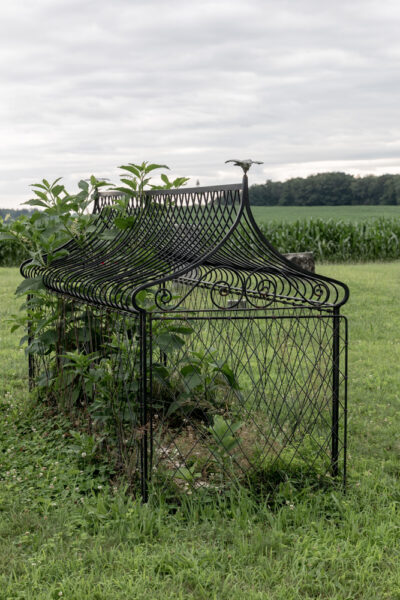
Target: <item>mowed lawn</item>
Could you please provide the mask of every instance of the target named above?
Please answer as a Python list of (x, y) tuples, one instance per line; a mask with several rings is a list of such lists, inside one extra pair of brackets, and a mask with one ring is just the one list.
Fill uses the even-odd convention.
[(319, 218), (325, 220), (331, 219), (355, 222), (364, 221), (373, 218), (383, 217), (390, 218), (400, 218), (400, 206), (383, 206), (374, 205), (370, 206), (338, 206), (334, 207), (326, 206), (301, 207), (291, 206), (275, 206), (271, 207), (257, 206), (252, 206), (252, 210), (256, 220), (259, 224), (269, 221), (275, 221), (292, 222), (301, 219)]
[(349, 447), (349, 484), (346, 496), (339, 490), (295, 490), (289, 482), (280, 487), (273, 506), (268, 499), (257, 504), (243, 493), (214, 504), (199, 504), (194, 496), (182, 507), (166, 507), (160, 499), (145, 506), (126, 495), (123, 486), (109, 483), (107, 470), (88, 464), (73, 433), (75, 425), (28, 400), (25, 356), (18, 346), (19, 332), (10, 334), (7, 319), (19, 306), (12, 293), (20, 279), (17, 269), (0, 269), (0, 599), (48, 600), (57, 598), (107, 600), (144, 599), (291, 600), (325, 598), (340, 600), (369, 599), (400, 599), (400, 262), (356, 265), (324, 265), (319, 271), (348, 282), (352, 296), (346, 308), (350, 326)]

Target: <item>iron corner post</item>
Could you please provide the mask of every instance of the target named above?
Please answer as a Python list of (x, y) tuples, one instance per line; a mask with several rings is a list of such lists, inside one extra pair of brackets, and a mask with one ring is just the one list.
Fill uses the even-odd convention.
[(344, 325), (344, 392), (343, 411), (344, 415), (343, 434), (343, 483), (344, 491), (346, 491), (347, 473), (347, 422), (348, 400), (348, 321), (347, 317), (342, 317)]
[(243, 187), (243, 191), (244, 203), (246, 207), (249, 207), (250, 205), (249, 196), (248, 177), (246, 173), (244, 173), (242, 183)]
[(149, 415), (148, 402), (148, 360), (150, 336), (148, 334), (149, 322), (152, 320), (147, 312), (141, 310), (139, 318), (139, 337), (140, 359), (140, 385), (139, 390), (140, 412), (140, 428), (141, 432), (140, 441), (141, 486), (141, 493), (143, 502), (148, 502), (149, 470), (148, 450), (149, 442), (148, 419)]
[[(29, 317), (27, 325), (28, 343), (28, 381), (29, 391), (32, 391), (33, 387), (34, 387), (35, 371), (34, 357), (30, 351), (30, 346), (33, 340), (33, 326), (32, 321)], [(32, 298), (32, 294), (28, 294), (27, 299), (27, 309), (29, 315), (30, 309), (30, 303)]]
[(331, 465), (333, 477), (337, 477), (339, 473), (339, 406), (340, 400), (339, 396), (340, 390), (340, 307), (334, 307), (333, 312), (333, 334), (332, 357), (332, 412), (331, 435)]

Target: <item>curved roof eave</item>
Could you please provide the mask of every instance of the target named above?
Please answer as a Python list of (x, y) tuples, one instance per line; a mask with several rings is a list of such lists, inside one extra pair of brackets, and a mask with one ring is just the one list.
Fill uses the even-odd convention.
[(312, 307), (341, 307), (349, 297), (348, 287), (343, 283), (328, 277), (311, 273), (290, 262), (273, 247), (263, 235), (254, 219), (249, 202), (247, 175), (241, 184), (200, 188), (183, 188), (175, 190), (154, 190), (146, 193), (145, 198), (131, 198), (130, 214), (135, 216), (132, 227), (118, 232), (109, 242), (101, 237), (113, 226), (111, 213), (101, 209), (112, 204), (116, 194), (107, 192), (99, 195), (94, 211), (98, 215), (97, 228), (85, 240), (86, 245), (83, 250), (73, 240), (62, 246), (69, 249), (71, 254), (47, 267), (40, 267), (27, 260), (21, 266), (21, 273), (26, 277), (43, 275), (44, 284), (49, 290), (92, 303), (130, 311), (144, 310), (137, 302), (137, 296), (142, 290), (193, 274), (193, 270), (202, 266), (211, 271), (218, 268), (244, 274), (239, 277), (242, 286), (255, 286), (265, 294), (275, 293), (277, 301), (291, 298), (294, 303), (303, 301)]

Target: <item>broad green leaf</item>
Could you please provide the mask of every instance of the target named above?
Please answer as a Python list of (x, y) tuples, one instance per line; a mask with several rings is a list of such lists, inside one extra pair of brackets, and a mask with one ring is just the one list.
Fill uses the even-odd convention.
[[(25, 205), (34, 206), (38, 206), (46, 208), (48, 208), (48, 203), (38, 199), (32, 199), (22, 203)], [(43, 195), (44, 197), (44, 194)]]
[(137, 177), (140, 177), (140, 171), (137, 166), (133, 165), (134, 164), (130, 164), (128, 165), (124, 165), (119, 167), (119, 168), (127, 171), (132, 173), (133, 174)]
[(68, 250), (64, 249), (63, 249), (56, 252), (52, 255), (52, 260), (57, 260), (69, 255), (69, 254)]
[(195, 472), (195, 466), (188, 468), (183, 466), (178, 468), (175, 474), (175, 477), (182, 479), (188, 482), (192, 482), (201, 477), (201, 473), (199, 472)]
[(189, 394), (186, 394), (182, 393), (179, 398), (171, 403), (166, 414), (167, 418), (173, 414), (178, 411), (182, 411), (183, 410), (189, 406), (192, 406), (193, 403), (191, 399)]
[(156, 381), (157, 380), (164, 385), (170, 386), (170, 384), (169, 380), (170, 374), (168, 370), (165, 366), (161, 365), (153, 365), (153, 373), (155, 377)]
[(242, 422), (238, 422), (236, 423), (230, 424), (230, 428), (232, 432), (232, 433), (236, 433), (242, 426), (243, 428), (244, 423)]
[(148, 173), (154, 170), (164, 168), (169, 170), (169, 168), (167, 165), (161, 164), (151, 164), (145, 166), (145, 172)]
[(131, 189), (123, 187), (117, 187), (116, 186), (115, 191), (119, 191), (125, 194), (130, 198), (136, 195), (136, 193)]
[(136, 181), (131, 179), (121, 178), (121, 181), (127, 185), (134, 190), (138, 189), (137, 188), (137, 183)]
[(175, 334), (171, 333), (163, 333), (156, 336), (155, 340), (155, 344), (164, 352), (168, 354), (168, 353), (176, 351), (181, 349), (185, 344), (184, 340)]
[(59, 185), (54, 187), (53, 187), (52, 191), (55, 196), (58, 196), (63, 190), (64, 192), (64, 187), (63, 185)]
[(38, 190), (34, 189), (34, 193), (40, 198), (45, 201), (47, 207), (49, 200), (47, 194)]
[(43, 213), (39, 211), (34, 211), (31, 217), (30, 216), (30, 221), (32, 225), (36, 223), (37, 220), (43, 219)]
[(239, 385), (234, 373), (230, 367), (225, 363), (219, 370), (223, 373), (232, 389), (239, 389)]
[(188, 372), (184, 377), (184, 382), (185, 388), (189, 391), (191, 391), (203, 385), (203, 380), (201, 376), (198, 371), (194, 370), (192, 372)]
[(136, 216), (130, 216), (126, 217), (116, 217), (114, 221), (115, 226), (119, 228), (120, 229), (128, 229), (132, 227), (136, 220)]
[(58, 338), (57, 333), (57, 331), (53, 329), (45, 331), (38, 338), (40, 342), (43, 346), (48, 347), (55, 344), (56, 343)]
[(17, 288), (15, 294), (20, 295), (27, 292), (33, 291), (37, 291), (42, 289), (46, 289), (43, 283), (42, 277), (40, 276), (38, 277), (25, 279)]
[(147, 299), (148, 293), (150, 293), (146, 290), (142, 290), (136, 294), (135, 298), (138, 305), (143, 305)]
[(89, 188), (89, 183), (83, 180), (82, 180), (78, 182), (78, 187), (85, 192), (88, 192)]
[(191, 178), (182, 177), (178, 177), (180, 178), (176, 178), (172, 183), (173, 187), (175, 188), (179, 188), (186, 184), (189, 180)]

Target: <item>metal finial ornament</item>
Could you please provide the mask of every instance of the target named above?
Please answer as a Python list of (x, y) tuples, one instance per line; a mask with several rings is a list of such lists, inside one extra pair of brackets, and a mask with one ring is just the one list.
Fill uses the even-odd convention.
[(226, 163), (233, 162), (235, 166), (238, 166), (242, 168), (244, 172), (245, 175), (253, 164), (263, 164), (263, 162), (255, 161), (251, 159), (240, 160), (236, 159), (230, 159), (226, 161), (224, 162)]

